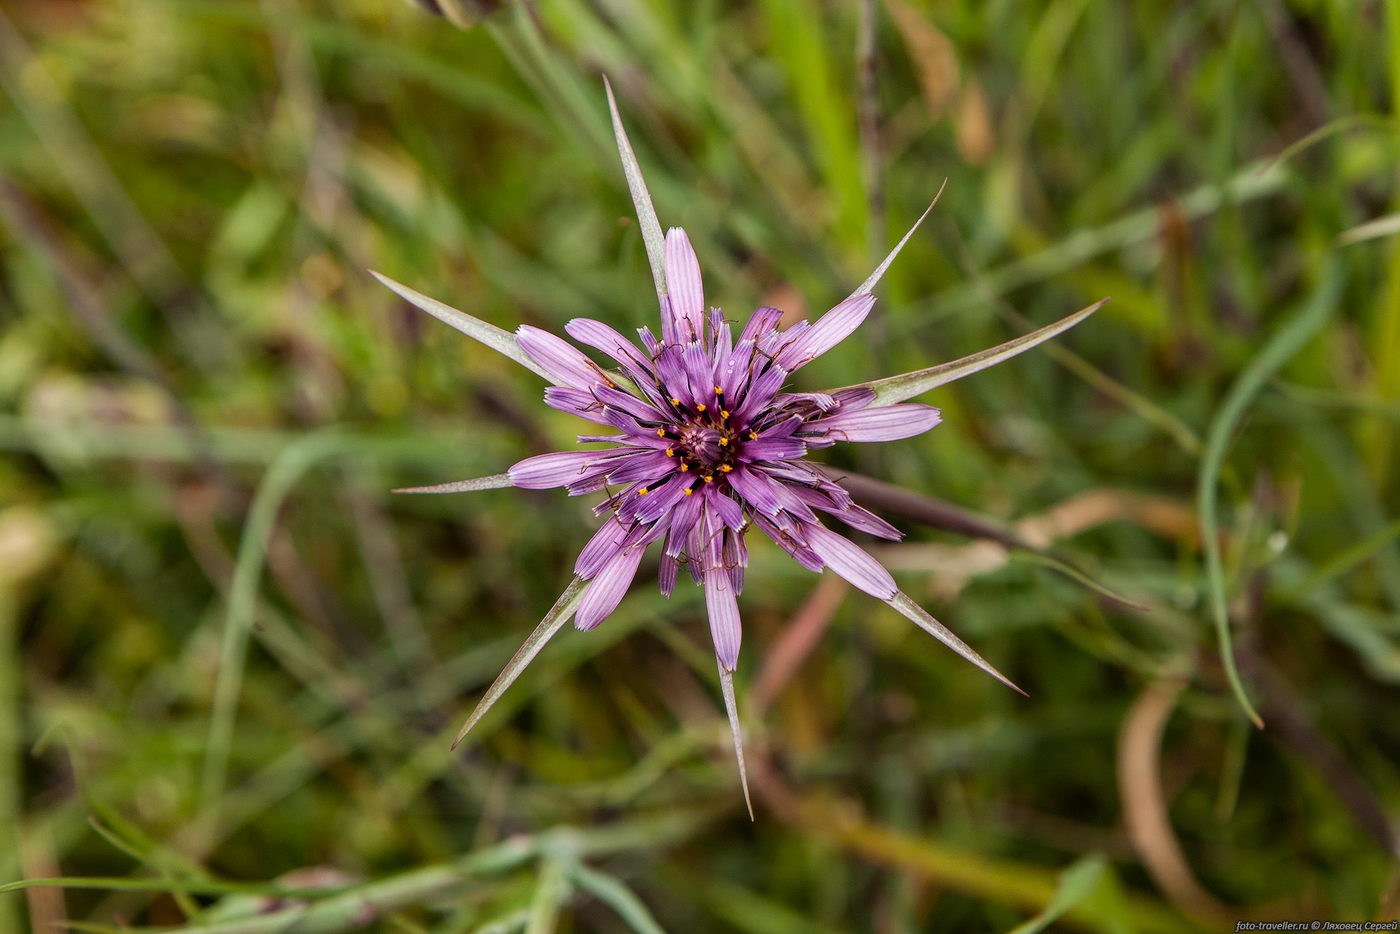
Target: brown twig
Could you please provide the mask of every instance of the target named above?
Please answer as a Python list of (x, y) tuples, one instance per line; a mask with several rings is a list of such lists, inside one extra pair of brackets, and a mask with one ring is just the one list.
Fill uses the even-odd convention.
[(988, 539), (1008, 547), (1032, 548), (1030, 544), (1010, 529), (955, 505), (860, 474), (823, 468), (823, 472), (847, 489), (855, 499), (864, 505), (898, 515), (929, 526), (978, 538)]

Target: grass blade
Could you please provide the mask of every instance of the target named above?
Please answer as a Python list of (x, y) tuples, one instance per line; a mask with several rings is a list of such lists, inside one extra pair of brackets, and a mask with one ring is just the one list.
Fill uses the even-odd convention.
[(1014, 928), (1009, 934), (1039, 934), (1069, 911), (1089, 898), (1098, 886), (1107, 866), (1105, 858), (1098, 854), (1089, 854), (1066, 868), (1060, 877), (1060, 882), (1054, 896), (1041, 913)]
[(1203, 536), (1209, 604), (1216, 628), (1222, 661), (1232, 690), (1239, 703), (1256, 727), (1265, 725), (1246, 693), (1235, 662), (1228, 613), (1225, 578), (1218, 528), (1218, 480), (1232, 435), (1244, 417), (1251, 402), (1269, 378), (1319, 331), (1337, 305), (1342, 283), (1342, 276), (1334, 260), (1329, 264), (1314, 295), (1300, 310), (1273, 334), (1231, 387), (1210, 425), (1198, 476), (1197, 501)]
[(571, 880), (580, 888), (602, 901), (614, 910), (631, 929), (639, 934), (666, 934), (641, 899), (614, 876), (577, 864), (570, 872)]

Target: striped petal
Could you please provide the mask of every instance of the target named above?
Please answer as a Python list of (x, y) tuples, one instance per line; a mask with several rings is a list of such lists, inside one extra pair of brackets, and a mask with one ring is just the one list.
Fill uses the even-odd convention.
[(867, 317), (875, 303), (875, 297), (867, 293), (855, 295), (843, 301), (826, 313), (807, 330), (788, 344), (780, 354), (777, 360), (778, 364), (791, 371), (805, 365), (833, 348), (858, 328)]
[(614, 328), (597, 320), (585, 318), (577, 318), (568, 322), (565, 326), (566, 333), (579, 342), (596, 348), (609, 356), (620, 364), (630, 365), (640, 371), (649, 373), (651, 369), (651, 361), (635, 345)]
[(818, 524), (809, 524), (805, 529), (809, 546), (832, 570), (858, 588), (882, 600), (891, 601), (899, 591), (890, 573), (861, 548), (843, 537)]
[(697, 257), (685, 231), (680, 227), (668, 229), (665, 240), (665, 273), (670, 309), (669, 317), (663, 321), (663, 334), (668, 342), (686, 342), (699, 339), (703, 336), (704, 300), (701, 273)]
[(551, 453), (527, 458), (513, 465), (507, 474), (513, 486), (529, 489), (543, 489), (566, 486), (583, 478), (593, 466), (606, 464), (610, 460), (603, 451), (576, 451)]
[(808, 422), (802, 433), (815, 432), (825, 439), (850, 442), (876, 442), (898, 440), (918, 435), (936, 426), (942, 420), (939, 408), (916, 403), (897, 405), (846, 412)]
[(589, 583), (575, 615), (575, 628), (587, 631), (595, 628), (615, 610), (625, 595), (635, 575), (646, 547), (638, 545), (624, 548), (607, 561), (598, 573)]
[(736, 669), (741, 640), (741, 623), (735, 592), (729, 575), (724, 567), (714, 567), (704, 571), (704, 587), (711, 634), (719, 664), (728, 672)]
[(561, 338), (542, 329), (523, 324), (516, 330), (516, 340), (523, 351), (547, 373), (550, 379), (559, 385), (582, 389), (607, 384), (601, 371), (588, 357)]

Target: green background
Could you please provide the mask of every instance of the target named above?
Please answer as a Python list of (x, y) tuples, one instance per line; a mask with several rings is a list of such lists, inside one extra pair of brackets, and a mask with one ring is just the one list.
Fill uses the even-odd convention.
[[(1379, 919), (1399, 911), (1393, 818), (1400, 806), (1400, 527), (1395, 518), (1400, 407), (1399, 4), (1302, 0), (1191, 3), (549, 0), (507, 5), (470, 29), (391, 0), (49, 0), (0, 6), (0, 879), (71, 878), (0, 895), (0, 931), (207, 925), (215, 930), (552, 931), (1225, 931), (1239, 919)], [(590, 497), (511, 489), (442, 497), (392, 497), (388, 489), (497, 473), (525, 455), (569, 447), (581, 424), (542, 405), (538, 378), (398, 301), (365, 273), (371, 267), (495, 324), (551, 327), (588, 315), (625, 329), (655, 322), (655, 297), (607, 120), (601, 74), (610, 75), (663, 224), (687, 227), (714, 302), (739, 319), (760, 303), (814, 316), (850, 292), (948, 180), (941, 202), (883, 281), (870, 323), (797, 380), (813, 390), (956, 359), (1111, 295), (1108, 307), (1051, 345), (927, 395), (945, 423), (920, 438), (822, 456), (1015, 529), (1034, 547), (1014, 549), (889, 512), (908, 538), (875, 551), (910, 593), (1031, 693), (1017, 697), (876, 601), (806, 572), (754, 537), (739, 677), (758, 820), (743, 810), (698, 589), (659, 598), (646, 565), (624, 607), (593, 634), (563, 631), (456, 754), (447, 746), (471, 705), (563, 588), (593, 525)], [(1252, 728), (1223, 673), (1211, 599), (1227, 610), (1243, 683), (1268, 726)], [(1205, 541), (1220, 543), (1221, 578), (1207, 575)]]

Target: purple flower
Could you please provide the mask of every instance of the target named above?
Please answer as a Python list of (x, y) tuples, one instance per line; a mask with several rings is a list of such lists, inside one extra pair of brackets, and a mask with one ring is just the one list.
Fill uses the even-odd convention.
[(512, 335), (380, 276), (399, 295), (546, 378), (545, 403), (606, 428), (577, 438), (584, 448), (526, 458), (498, 476), (403, 491), (449, 492), (507, 486), (565, 489), (569, 495), (605, 494), (593, 511), (605, 520), (575, 561), (575, 579), (479, 703), (457, 738), (458, 743), (569, 617), (583, 631), (597, 627), (619, 606), (650, 546), (659, 543), (659, 589), (669, 597), (683, 568), (703, 591), (746, 801), (748, 794), (732, 675), (739, 661), (742, 633), (739, 605), (748, 559), (747, 534), (756, 528), (808, 570), (829, 570), (899, 611), (980, 668), (1019, 691), (971, 648), (899, 590), (891, 574), (863, 549), (827, 525), (829, 519), (872, 535), (897, 541), (902, 533), (855, 502), (836, 480), (806, 459), (809, 452), (841, 442), (890, 442), (923, 433), (940, 423), (939, 409), (904, 399), (1004, 360), (1062, 332), (1097, 310), (1101, 302), (1031, 334), (949, 364), (825, 392), (788, 392), (791, 376), (849, 337), (873, 311), (873, 289), (923, 216), (862, 286), (815, 321), (780, 328), (781, 311), (765, 307), (754, 312), (737, 334), (720, 309), (706, 306), (700, 263), (684, 230), (672, 227), (663, 237), (609, 86), (608, 94), (618, 145), (656, 283), (660, 309), (660, 335), (641, 327), (636, 344), (606, 323), (579, 317), (564, 327), (570, 337), (608, 360), (606, 367), (558, 335), (523, 325)]

